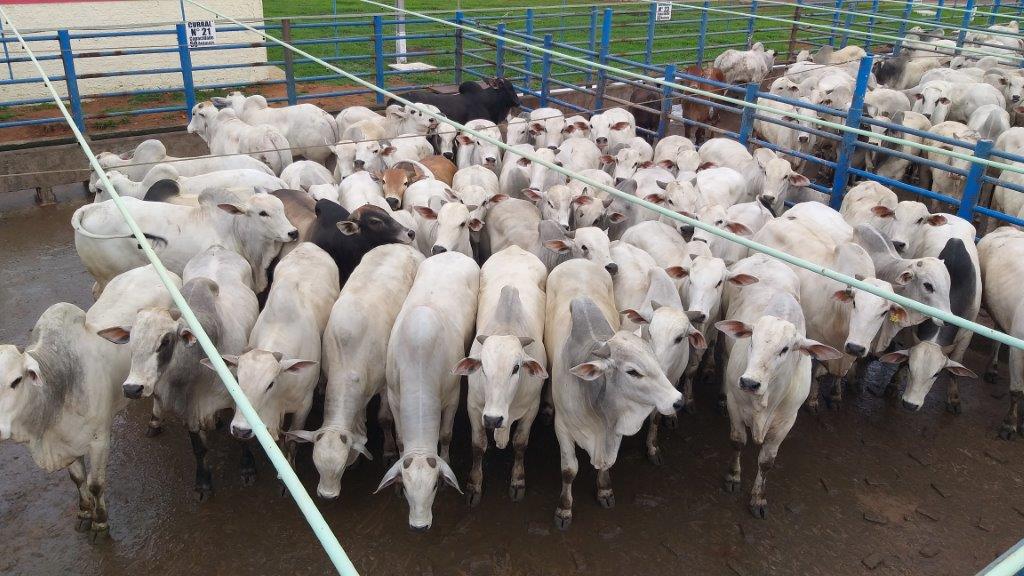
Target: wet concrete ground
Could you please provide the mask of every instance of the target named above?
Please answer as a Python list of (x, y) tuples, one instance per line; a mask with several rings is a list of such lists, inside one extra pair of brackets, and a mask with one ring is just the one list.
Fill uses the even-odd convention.
[[(582, 458), (572, 528), (558, 533), (552, 522), (560, 481), (557, 446), (551, 427), (537, 423), (527, 457), (527, 498), (515, 505), (506, 496), (512, 454), (490, 451), (485, 467), (485, 492), (480, 507), (469, 510), (454, 489), (441, 491), (434, 506), (434, 526), (428, 534), (411, 533), (406, 526), (407, 505), (390, 490), (371, 495), (385, 470), (380, 459), (380, 434), (371, 430), (370, 450), (379, 457), (347, 471), (340, 500), (318, 504), (362, 575), (543, 575), (698, 574), (721, 575), (973, 574), (1024, 535), (1024, 441), (1003, 442), (995, 434), (1007, 403), (1005, 372), (999, 385), (970, 381), (962, 383), (963, 415), (944, 412), (945, 384), (939, 383), (920, 413), (910, 414), (870, 394), (854, 395), (841, 411), (801, 415), (768, 478), (769, 517), (762, 521), (749, 516), (746, 505), (756, 463), (753, 447), (745, 454), (743, 494), (727, 494), (721, 487), (730, 452), (726, 418), (715, 413), (713, 390), (698, 386), (697, 414), (681, 417), (680, 429), (663, 434), (664, 467), (654, 467), (643, 458), (641, 437), (626, 439), (612, 475), (617, 508), (602, 510), (594, 499), (595, 475)], [(270, 464), (261, 458), (258, 484), (241, 487), (237, 446), (223, 434), (213, 435), (214, 498), (200, 505), (192, 497), (193, 462), (184, 429), (171, 424), (160, 438), (145, 438), (147, 404), (135, 404), (116, 420), (107, 494), (113, 540), (96, 546), (74, 531), (75, 493), (66, 473), (43, 474), (22, 446), (4, 443), (0, 452), (0, 575), (269, 574), (309, 575), (330, 573), (330, 564), (291, 499), (280, 495)], [(0, 215), (0, 342), (26, 344), (29, 329), (46, 306), (63, 299), (87, 308), (91, 281), (76, 259), (68, 220), (76, 204)], [(457, 423), (452, 466), (464, 483), (470, 463), (468, 427), (463, 411)], [(315, 474), (308, 447), (300, 452), (299, 472), (308, 490), (315, 491)], [(980, 374), (987, 343), (978, 339), (966, 363)]]

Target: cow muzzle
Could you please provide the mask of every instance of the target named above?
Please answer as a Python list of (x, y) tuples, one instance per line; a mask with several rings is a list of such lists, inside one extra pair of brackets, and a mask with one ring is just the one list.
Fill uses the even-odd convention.
[(448, 251), (446, 247), (438, 245), (434, 245), (431, 250), (432, 255), (436, 255), (444, 253)]
[(489, 430), (493, 430), (501, 427), (504, 420), (503, 416), (495, 416), (483, 415), (483, 421), (485, 428)]
[(845, 349), (846, 353), (858, 358), (863, 358), (866, 354), (867, 351), (865, 347), (861, 345), (849, 342), (845, 343)]
[(911, 412), (915, 412), (919, 410), (921, 406), (907, 401), (903, 400), (901, 404), (904, 410)]
[(140, 384), (130, 383), (125, 383), (123, 386), (123, 392), (126, 398), (133, 399), (138, 399), (142, 398), (144, 390), (144, 386)]
[(395, 211), (399, 210), (401, 206), (400, 200), (396, 197), (387, 197), (386, 201), (390, 208)]
[(421, 533), (429, 531), (431, 525), (429, 524), (418, 526), (410, 524), (409, 527), (410, 531)]
[(455, 157), (453, 152), (443, 152), (442, 155), (445, 159), (451, 160)]
[(741, 389), (750, 392), (754, 392), (758, 391), (761, 387), (761, 383), (757, 381), (750, 378), (745, 377), (741, 377), (739, 381), (739, 385)]
[(254, 435), (252, 430), (248, 428), (239, 427), (235, 425), (232, 425), (230, 431), (232, 436), (240, 440), (247, 440), (251, 439)]

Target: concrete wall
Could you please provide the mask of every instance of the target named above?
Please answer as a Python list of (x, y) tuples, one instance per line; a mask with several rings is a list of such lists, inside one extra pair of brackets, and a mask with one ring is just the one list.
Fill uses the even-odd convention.
[[(103, 28), (120, 27), (151, 30), (170, 30), (170, 34), (163, 35), (71, 40), (74, 54), (96, 50), (128, 49), (150, 46), (173, 47), (177, 45), (173, 24), (181, 20), (179, 2), (172, 0), (132, 0), (123, 1), (80, 2), (6, 5), (5, 9), (16, 26), (26, 36), (34, 30), (48, 35), (59, 29), (69, 29), (75, 32), (90, 32), (89, 25)], [(181, 67), (177, 50), (166, 53), (75, 59), (76, 72), (80, 76), (92, 73)], [(180, 73), (165, 74), (137, 74), (107, 78), (79, 79), (79, 90), (83, 97), (93, 94), (149, 88), (181, 89), (183, 80)], [(248, 83), (272, 78), (283, 78), (283, 72), (274, 67), (248, 67), (234, 69), (199, 72), (194, 73), (195, 85), (215, 83)], [(267, 62), (266, 48), (246, 48), (242, 49), (199, 51), (192, 53), (193, 66), (220, 64)], [(222, 13), (244, 21), (263, 20), (262, 0), (206, 0), (205, 4)], [(43, 97), (48, 94), (41, 83), (0, 86), (0, 101)], [(0, 63), (0, 79), (25, 78), (39, 76), (31, 62), (18, 62), (9, 67)], [(217, 44), (258, 42), (262, 39), (252, 32), (218, 32)], [(30, 42), (30, 48), (38, 55), (58, 55), (57, 41)], [(186, 2), (186, 16), (191, 20), (210, 19), (213, 15)], [(60, 60), (42, 61), (48, 74), (63, 74)], [(17, 42), (7, 44), (10, 57), (24, 56), (25, 52)], [(58, 90), (65, 91), (64, 83), (54, 83)]]

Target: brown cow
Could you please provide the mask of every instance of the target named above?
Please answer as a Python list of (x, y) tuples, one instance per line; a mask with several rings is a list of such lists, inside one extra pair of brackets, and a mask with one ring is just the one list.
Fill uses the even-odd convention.
[(420, 160), (420, 163), (427, 167), (433, 173), (435, 178), (451, 186), (457, 168), (455, 164), (443, 156), (437, 155), (433, 155)]
[[(636, 119), (637, 126), (656, 133), (659, 125), (662, 99), (661, 87), (650, 82), (644, 82), (644, 86), (635, 86), (630, 95), (630, 110)], [(717, 109), (705, 104), (688, 100), (682, 100), (683, 118), (703, 123), (714, 125), (718, 119)], [(724, 82), (724, 73), (715, 67), (704, 69), (694, 64), (683, 71), (689, 75)], [(706, 138), (707, 129), (687, 123), (683, 134), (698, 144)], [(726, 93), (724, 89), (710, 86), (696, 80), (687, 79), (680, 83), (686, 86), (722, 94)], [(644, 137), (653, 143), (653, 137), (644, 133)], [(686, 93), (706, 102), (707, 98)]]

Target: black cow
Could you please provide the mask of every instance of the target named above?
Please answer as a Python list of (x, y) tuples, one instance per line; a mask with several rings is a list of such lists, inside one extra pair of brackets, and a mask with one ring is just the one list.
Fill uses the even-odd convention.
[[(484, 88), (473, 82), (465, 82), (459, 85), (459, 94), (439, 94), (427, 91), (414, 91), (403, 95), (404, 98), (413, 102), (434, 105), (448, 118), (462, 124), (474, 119), (487, 119), (497, 124), (505, 120), (510, 110), (521, 105), (511, 81), (501, 78), (488, 80), (488, 87)], [(389, 104), (396, 103), (389, 100)]]
[(395, 220), (382, 208), (372, 205), (365, 205), (350, 213), (346, 209), (334, 202), (326, 199), (320, 199), (316, 204), (315, 209), (316, 219), (310, 230), (310, 241), (326, 251), (333, 258), (339, 269), (339, 278), (342, 286), (366, 252), (380, 245), (392, 243), (411, 243), (415, 237), (415, 232), (407, 229)]

